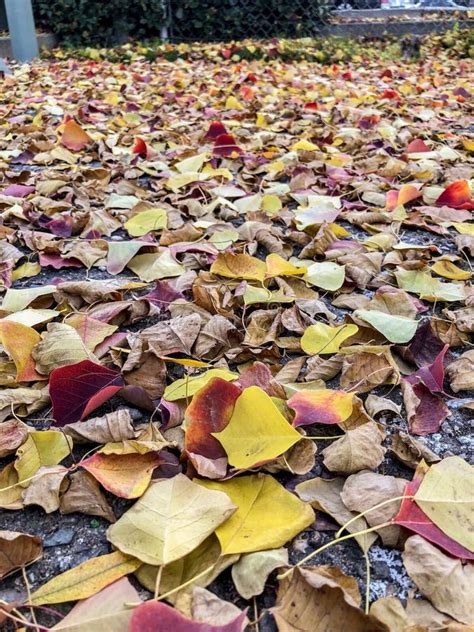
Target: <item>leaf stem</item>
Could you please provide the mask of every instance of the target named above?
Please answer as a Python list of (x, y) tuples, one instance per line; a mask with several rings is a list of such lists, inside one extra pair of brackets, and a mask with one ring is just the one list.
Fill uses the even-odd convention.
[(413, 499), (415, 496), (407, 496), (403, 495), (401, 496), (395, 497), (381, 502), (373, 506), (358, 514), (352, 518), (347, 522), (336, 532), (335, 537), (338, 538), (340, 537), (342, 532), (348, 528), (351, 524), (372, 511), (389, 504), (400, 500), (407, 499)]
[(390, 526), (393, 522), (390, 521), (356, 532), (335, 539), (323, 545), (302, 559), (298, 563), (282, 574), (278, 575), (276, 579), (282, 580), (292, 573), (294, 569), (301, 566), (318, 554), (334, 545), (357, 536), (369, 533), (386, 526)]
[(343, 438), (347, 435), (343, 434), (345, 435), (327, 436), (302, 436), (302, 439), (319, 440), (334, 440), (342, 438)]
[(370, 594), (371, 572), (371, 568), (369, 556), (367, 551), (363, 552), (366, 564), (366, 583), (365, 606), (365, 614), (369, 615), (370, 601)]

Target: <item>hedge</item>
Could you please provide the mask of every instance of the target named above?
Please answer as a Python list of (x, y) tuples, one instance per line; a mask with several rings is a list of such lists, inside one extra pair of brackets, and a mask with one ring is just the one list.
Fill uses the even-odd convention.
[(62, 43), (70, 46), (95, 45), (109, 46), (126, 42), (128, 37), (143, 39), (158, 35), (164, 18), (161, 0), (33, 0), (34, 13), (37, 25), (54, 33)]
[(174, 39), (205, 41), (233, 40), (251, 37), (301, 37), (314, 35), (316, 25), (326, 17), (328, 0), (168, 0), (170, 17), (164, 15), (161, 0), (32, 0), (38, 25), (56, 34), (62, 43), (71, 46), (109, 46), (124, 43), (128, 38), (143, 39), (159, 36), (162, 24), (170, 18), (172, 25), (171, 32)]

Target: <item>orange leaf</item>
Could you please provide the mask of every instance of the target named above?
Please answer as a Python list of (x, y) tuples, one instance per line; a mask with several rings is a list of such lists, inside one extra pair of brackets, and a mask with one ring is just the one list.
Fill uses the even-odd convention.
[(47, 379), (46, 377), (38, 374), (35, 369), (35, 363), (31, 355), (31, 351), (36, 344), (41, 341), (41, 336), (32, 328), (14, 321), (2, 320), (0, 323), (0, 337), (2, 344), (7, 352), (12, 358), (17, 370), (16, 382), (27, 382)]
[(351, 416), (353, 405), (353, 393), (349, 393), (339, 390), (320, 389), (313, 391), (302, 391), (298, 392), (289, 399), (287, 403), (296, 413), (293, 423), (294, 426), (308, 425), (313, 423), (330, 424), (334, 424), (341, 423)]
[(69, 120), (64, 126), (61, 142), (65, 147), (73, 151), (79, 151), (85, 148), (92, 140), (88, 134), (73, 120)]
[(408, 154), (413, 153), (420, 153), (432, 151), (430, 149), (425, 143), (422, 139), (415, 139), (409, 143), (406, 149), (406, 153)]
[(109, 454), (97, 453), (81, 462), (81, 466), (89, 472), (105, 489), (122, 498), (132, 499), (140, 497), (148, 487), (154, 469), (162, 463), (162, 459), (157, 452), (149, 452), (144, 454), (135, 453), (129, 454)]
[(471, 191), (468, 182), (465, 180), (458, 180), (449, 185), (441, 194), (436, 201), (436, 204), (441, 206), (446, 205), (455, 208), (474, 208), (474, 204), (471, 200)]

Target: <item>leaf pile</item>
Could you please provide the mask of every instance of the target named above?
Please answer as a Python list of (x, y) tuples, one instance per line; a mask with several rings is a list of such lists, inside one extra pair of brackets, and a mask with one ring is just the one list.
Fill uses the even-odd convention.
[[(218, 46), (210, 46), (202, 59), (148, 62), (137, 51), (127, 63), (57, 57), (19, 68), (2, 80), (0, 159), (1, 269), (0, 344), (0, 506), (6, 513), (38, 506), (47, 514), (85, 513), (107, 524), (108, 553), (85, 560), (30, 591), (23, 601), (2, 605), (2, 618), (18, 623), (46, 605), (79, 601), (52, 629), (174, 630), (238, 632), (259, 620), (257, 596), (264, 594), (264, 619), (282, 631), (467, 629), (474, 620), (469, 597), (474, 560), (472, 467), (442, 446), (454, 417), (472, 410), (474, 305), (470, 259), (474, 251), (472, 176), (474, 142), (469, 135), (472, 69), (466, 61), (445, 57), (415, 65), (376, 61), (317, 67), (307, 62), (221, 60)], [(370, 603), (370, 584), (345, 574), (338, 564), (318, 564), (318, 554), (341, 542), (359, 552), (369, 564), (372, 545), (403, 550), (403, 566), (423, 599), (380, 598)], [(43, 555), (40, 536), (0, 530), (0, 575), (5, 578)], [(239, 607), (209, 591), (227, 568), (239, 597)]]

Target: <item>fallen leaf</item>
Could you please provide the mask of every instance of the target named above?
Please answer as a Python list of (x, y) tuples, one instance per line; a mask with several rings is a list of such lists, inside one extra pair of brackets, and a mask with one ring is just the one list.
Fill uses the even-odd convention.
[(42, 542), (40, 537), (30, 535), (18, 532), (2, 530), (0, 533), (0, 578), (4, 577), (16, 570), (24, 567), (42, 557), (43, 549)]
[[(202, 587), (198, 586), (194, 586), (191, 590), (190, 601), (190, 614), (193, 620), (213, 626), (219, 626), (232, 624), (236, 619), (240, 621), (242, 610), (232, 603), (220, 598), (216, 595)], [(248, 618), (243, 621), (243, 627), (248, 626)]]
[(266, 582), (270, 573), (276, 569), (288, 565), (288, 551), (284, 548), (280, 548), (241, 555), (239, 560), (231, 567), (232, 578), (237, 591), (244, 599), (248, 600), (257, 595), (260, 595), (264, 590)]
[(24, 487), (28, 487), (31, 477), (35, 475), (41, 467), (57, 465), (70, 454), (73, 443), (71, 439), (65, 436), (62, 432), (53, 430), (47, 430), (45, 431), (30, 431), (26, 441), (17, 449), (17, 459), (15, 462), (15, 468), (18, 473), (20, 484)]
[(57, 510), (60, 504), (60, 493), (67, 485), (65, 478), (68, 471), (64, 466), (44, 466), (40, 467), (36, 474), (37, 478), (31, 481), (26, 489), (22, 494), (24, 506), (35, 505), (41, 506), (46, 513), (51, 513)]
[(211, 369), (199, 375), (189, 376), (176, 380), (165, 389), (163, 396), (165, 400), (172, 402), (182, 399), (189, 398), (193, 396), (213, 378), (218, 377), (227, 381), (234, 381), (238, 379), (238, 374), (229, 371), (224, 369)]
[(245, 625), (246, 612), (242, 612), (238, 617), (231, 622), (226, 624), (216, 626), (191, 620), (185, 617), (173, 608), (161, 602), (152, 601), (148, 601), (134, 609), (129, 627), (128, 632), (169, 632), (171, 629), (174, 632), (243, 632)]
[(383, 334), (388, 341), (399, 344), (409, 342), (413, 337), (416, 331), (418, 325), (417, 321), (403, 316), (390, 314), (372, 309), (357, 309), (352, 314), (357, 318), (359, 318), (373, 326), (376, 330)]
[(153, 483), (133, 507), (123, 514), (121, 518), (107, 530), (107, 536), (114, 546), (146, 563), (157, 565), (170, 563), (182, 557), (193, 550), (235, 512), (235, 506), (225, 493), (197, 485), (180, 474), (170, 479), (164, 479)]
[(448, 365), (447, 370), (447, 375), (450, 382), (451, 389), (456, 393), (462, 390), (470, 390), (474, 389), (474, 350), (469, 350), (464, 353), (456, 360)]
[(88, 632), (96, 627), (106, 632), (128, 632), (128, 628), (133, 611), (127, 604), (140, 602), (140, 598), (138, 593), (127, 578), (122, 578), (107, 586), (87, 599), (79, 601), (65, 617), (57, 624), (53, 626), (50, 630), (73, 632)]
[[(406, 483), (404, 479), (375, 473), (367, 471), (362, 471), (347, 477), (341, 495), (342, 501), (349, 510), (358, 513), (365, 512), (380, 503), (402, 496)], [(397, 515), (401, 504), (401, 499), (365, 513), (365, 518), (369, 526), (375, 526), (389, 521)], [(385, 546), (395, 547), (400, 537), (400, 529), (396, 526), (387, 526), (378, 531)]]
[(50, 376), (50, 394), (53, 405), (53, 417), (58, 425), (63, 425), (77, 421), (85, 417), (119, 391), (123, 385), (122, 378), (118, 372), (87, 360), (83, 360), (79, 363), (65, 366), (53, 370)]
[(287, 401), (287, 405), (296, 412), (293, 424), (296, 427), (315, 423), (328, 424), (336, 424), (341, 423), (350, 417), (353, 407), (353, 394), (340, 390), (321, 389), (312, 391), (308, 390), (298, 392)]
[(219, 253), (216, 259), (210, 269), (211, 273), (231, 279), (241, 279), (259, 281), (263, 281), (265, 277), (267, 270), (265, 263), (254, 257), (243, 254)]
[(305, 353), (312, 354), (330, 354), (338, 352), (342, 343), (347, 339), (357, 333), (359, 328), (355, 325), (350, 324), (346, 324), (335, 327), (328, 326), (323, 323), (316, 323), (306, 329), (301, 339), (301, 347)]
[(349, 430), (344, 437), (333, 442), (326, 448), (322, 452), (324, 459), (324, 464), (330, 471), (341, 472), (351, 474), (364, 469), (374, 469), (380, 465), (384, 457), (386, 450), (381, 445), (385, 435), (379, 428), (375, 422), (368, 422), (352, 430)]
[(0, 320), (0, 340), (3, 346), (14, 362), (17, 370), (16, 377), (17, 382), (29, 382), (44, 379), (35, 369), (35, 363), (32, 355), (32, 351), (35, 346), (41, 339), (40, 335), (32, 328), (14, 321), (4, 320)]
[(61, 143), (67, 148), (73, 151), (79, 151), (83, 149), (93, 141), (78, 123), (71, 119), (65, 123), (61, 137)]
[(243, 390), (236, 400), (232, 414), (228, 423), (222, 431), (211, 433), (223, 447), (228, 458), (229, 464), (240, 469), (247, 469), (272, 460), (279, 456), (300, 440), (301, 436), (282, 415), (271, 399), (263, 390), (256, 386), (252, 386)]
[(283, 580), (279, 587), (276, 604), (271, 610), (280, 632), (333, 632), (337, 630), (349, 629), (353, 632), (389, 632), (389, 628), (371, 616), (359, 609), (360, 597), (355, 579), (346, 575), (337, 567), (325, 566), (302, 568), (295, 569), (290, 578)]
[(49, 375), (53, 370), (66, 365), (72, 365), (80, 362), (84, 360), (89, 360), (93, 361), (95, 358), (82, 339), (80, 335), (72, 326), (62, 323), (50, 323), (46, 332), (33, 349), (32, 355), (35, 361), (37, 370), (44, 375)]
[(115, 522), (115, 516), (111, 507), (100, 489), (99, 485), (95, 478), (86, 471), (79, 470), (70, 474), (70, 484), (66, 491), (61, 495), (59, 509), (61, 514), (65, 514), (81, 512), (87, 515), (92, 515), (102, 517), (111, 522)]
[(87, 471), (108, 491), (119, 497), (130, 499), (139, 498), (145, 491), (150, 483), (153, 471), (163, 462), (158, 452), (149, 452), (144, 454), (109, 454), (97, 453), (81, 462), (81, 466)]
[(427, 471), (415, 496), (415, 502), (432, 521), (445, 533), (454, 540), (474, 553), (474, 499), (472, 495), (472, 481), (474, 470), (463, 458), (452, 456), (432, 465)]
[(406, 542), (402, 558), (408, 574), (423, 595), (427, 597), (437, 609), (448, 614), (461, 623), (471, 624), (474, 618), (474, 608), (470, 594), (474, 579), (474, 566), (470, 564), (463, 565), (461, 561), (449, 557), (420, 536), (416, 535), (410, 537)]
[(8, 420), (0, 424), (0, 458), (3, 458), (16, 451), (26, 440), (28, 436), (28, 427), (24, 423), (16, 419)]
[(132, 418), (129, 409), (121, 409), (104, 415), (64, 426), (63, 431), (74, 440), (74, 443), (91, 443), (104, 444), (112, 442), (118, 442), (134, 438), (138, 435), (138, 431), (133, 427)]
[[(310, 503), (314, 509), (324, 512), (330, 515), (341, 527), (358, 515), (350, 511), (342, 501), (341, 496), (344, 485), (344, 479), (341, 477), (330, 479), (325, 479), (317, 477), (302, 482), (295, 486), (295, 490), (299, 497), (303, 500)], [(358, 543), (363, 551), (367, 552), (372, 544), (376, 541), (377, 537), (375, 533), (369, 533), (355, 536), (355, 539)], [(363, 531), (369, 527), (365, 517), (361, 517), (354, 520), (347, 528), (348, 533), (355, 533), (359, 531)]]
[(251, 475), (222, 482), (208, 481), (195, 481), (207, 489), (224, 492), (239, 509), (225, 522), (216, 528), (216, 532), (223, 554), (244, 553), (280, 547), (311, 524), (314, 519), (314, 514), (311, 507), (286, 490), (273, 477), (264, 475)]
[[(226, 458), (226, 452), (213, 433), (223, 430), (230, 421), (237, 398), (241, 395), (241, 390), (231, 382), (226, 381), (216, 376), (210, 380), (196, 392), (185, 412), (185, 449), (200, 474), (199, 461), (194, 455), (198, 455), (213, 460)], [(224, 467), (224, 475), (227, 468), (226, 461)]]
[(135, 558), (122, 554), (119, 550), (115, 552), (90, 559), (54, 577), (31, 594), (29, 603), (39, 605), (54, 604), (85, 599), (94, 595), (104, 588), (126, 575), (134, 571), (140, 566), (141, 562)]

